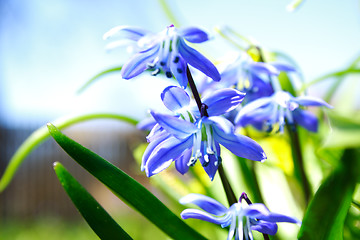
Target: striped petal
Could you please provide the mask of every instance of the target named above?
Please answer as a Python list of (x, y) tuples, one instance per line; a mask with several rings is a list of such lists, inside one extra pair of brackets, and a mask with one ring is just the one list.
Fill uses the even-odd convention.
[(125, 38), (131, 39), (132, 40), (137, 41), (144, 36), (151, 33), (150, 31), (144, 29), (139, 27), (125, 26), (118, 26), (111, 29), (107, 32), (104, 34), (103, 39), (105, 40), (109, 38), (115, 36), (113, 35), (123, 34)]
[(165, 106), (170, 110), (174, 112), (176, 112), (181, 109), (188, 106), (190, 103), (190, 98), (188, 94), (181, 88), (174, 86), (170, 86), (165, 89), (164, 90), (161, 95), (161, 98)]
[(182, 28), (178, 29), (178, 34), (183, 37), (188, 41), (194, 43), (201, 43), (205, 41), (209, 40), (209, 35), (203, 30), (197, 27), (185, 27), (187, 28)]
[(199, 207), (209, 213), (219, 216), (223, 215), (227, 212), (227, 208), (224, 205), (210, 197), (200, 194), (199, 194), (192, 193), (185, 196), (179, 200), (180, 203), (184, 205), (189, 203), (197, 205)]
[(259, 203), (255, 203), (250, 205), (246, 208), (242, 210), (242, 214), (251, 218), (271, 222), (285, 222), (301, 224), (301, 223), (298, 219), (284, 215), (270, 212), (267, 207), (263, 204)]
[(155, 46), (148, 49), (144, 51), (138, 53), (131, 57), (129, 61), (123, 65), (123, 67), (121, 70), (121, 74), (123, 79), (130, 79), (137, 76), (138, 75), (147, 69), (149, 63), (152, 63), (157, 54), (159, 50), (159, 45), (155, 45)]
[(151, 113), (152, 115), (159, 125), (163, 128), (169, 133), (180, 139), (186, 138), (188, 137), (199, 130), (193, 123), (174, 117), (169, 115), (152, 112)]
[(184, 174), (188, 172), (189, 168), (189, 167), (188, 163), (191, 157), (192, 152), (192, 148), (188, 148), (190, 149), (185, 150), (181, 156), (175, 160), (175, 164), (176, 170), (180, 173), (184, 175)]
[(153, 150), (146, 163), (144, 168), (147, 176), (149, 177), (160, 172), (169, 167), (172, 162), (176, 159), (187, 149), (192, 148), (192, 138), (190, 137), (184, 140), (180, 140), (174, 137), (170, 137), (158, 144)]
[(208, 111), (209, 116), (215, 116), (224, 114), (234, 109), (241, 103), (245, 96), (245, 93), (243, 93), (235, 89), (225, 88), (227, 89), (224, 89), (218, 90), (203, 98), (202, 101), (204, 103), (208, 106), (207, 113)]
[(240, 157), (256, 161), (260, 161), (263, 162), (267, 158), (263, 150), (259, 144), (255, 141), (248, 137), (242, 135), (238, 135), (233, 133), (226, 133), (218, 127), (214, 126), (213, 128), (214, 136), (215, 140), (236, 155)]
[(185, 61), (195, 68), (199, 70), (209, 77), (213, 79), (215, 81), (220, 81), (220, 75), (217, 69), (210, 61), (197, 51), (194, 49), (190, 47), (181, 39), (179, 39), (178, 49), (180, 54), (184, 59)]
[(293, 97), (293, 101), (294, 101), (299, 104), (305, 106), (324, 106), (329, 108), (333, 108), (332, 106), (327, 103), (323, 100), (322, 99), (310, 96), (302, 96), (294, 98)]
[(192, 218), (202, 220), (213, 223), (221, 225), (228, 222), (228, 218), (231, 218), (231, 214), (226, 214), (225, 216), (221, 217), (217, 217), (203, 211), (196, 209), (186, 209), (180, 214), (183, 219), (185, 219)]

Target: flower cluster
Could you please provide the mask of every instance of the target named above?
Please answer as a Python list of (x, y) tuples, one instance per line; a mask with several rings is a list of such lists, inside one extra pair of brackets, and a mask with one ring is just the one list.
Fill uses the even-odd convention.
[(169, 110), (173, 111), (174, 115), (170, 115), (152, 112), (151, 113), (156, 122), (156, 124), (147, 138), (150, 143), (143, 156), (142, 169), (150, 176), (159, 172), (166, 168), (174, 161), (177, 170), (183, 174), (187, 172), (189, 167), (193, 165), (199, 160), (212, 181), (221, 160), (220, 151), (220, 144), (227, 148), (236, 155), (242, 157), (257, 161), (264, 161), (266, 156), (260, 145), (248, 137), (236, 134), (233, 124), (221, 115), (226, 113), (236, 108), (244, 98), (244, 94), (234, 89), (223, 89), (215, 91), (209, 96), (202, 99), (204, 106), (206, 106), (207, 116), (203, 116), (196, 108), (190, 106), (190, 97), (182, 88), (171, 86), (164, 90), (162, 97), (164, 104)]
[(235, 203), (228, 208), (210, 197), (199, 194), (190, 194), (180, 199), (180, 204), (194, 204), (204, 210), (204, 211), (197, 209), (186, 209), (180, 214), (183, 219), (193, 218), (202, 220), (221, 225), (224, 228), (230, 226), (227, 240), (232, 239), (235, 235), (235, 239), (240, 240), (247, 239), (245, 240), (253, 239), (252, 230), (258, 231), (265, 234), (274, 235), (277, 231), (278, 227), (276, 222), (286, 222), (300, 224), (302, 223), (298, 219), (284, 215), (270, 212), (264, 204), (258, 203), (250, 204), (248, 205), (242, 201), (245, 195), (247, 194), (243, 193), (239, 200), (239, 202)]
[[(262, 162), (267, 158), (261, 146), (249, 137), (241, 135), (237, 132), (237, 127), (244, 127), (250, 124), (261, 130), (272, 130), (277, 124), (281, 133), (285, 124), (300, 125), (312, 132), (316, 132), (318, 127), (317, 118), (311, 113), (303, 109), (303, 106), (323, 106), (331, 108), (329, 104), (317, 98), (306, 96), (295, 97), (283, 90), (278, 79), (280, 72), (297, 73), (296, 69), (287, 64), (267, 62), (261, 56), (257, 62), (246, 52), (238, 54), (219, 71), (212, 63), (196, 50), (187, 45), (186, 41), (193, 43), (201, 43), (210, 39), (208, 33), (198, 27), (178, 28), (171, 25), (159, 33), (153, 33), (138, 27), (120, 26), (112, 29), (104, 35), (105, 39), (120, 34), (132, 42), (133, 55), (122, 67), (121, 74), (124, 79), (130, 79), (137, 76), (146, 70), (151, 70), (153, 76), (163, 72), (167, 78), (176, 78), (180, 86), (168, 86), (161, 94), (162, 102), (171, 113), (167, 114), (151, 111), (151, 118), (138, 124), (140, 128), (150, 130), (147, 140), (149, 143), (143, 155), (141, 169), (148, 177), (157, 174), (170, 166), (173, 161), (178, 172), (185, 174), (198, 160), (212, 181), (218, 169), (222, 163), (221, 148), (224, 147), (237, 156), (255, 161)], [(181, 214), (182, 219), (195, 218), (229, 227), (228, 239), (253, 239), (252, 230), (272, 235), (277, 232), (277, 222), (301, 223), (298, 219), (284, 215), (270, 212), (263, 203), (252, 204), (244, 193), (237, 203), (229, 183), (224, 184), (227, 180), (223, 171), (219, 171), (231, 206), (227, 208), (212, 198), (197, 194), (191, 194), (179, 200), (183, 204), (192, 203), (204, 210), (186, 209)], [(188, 65), (207, 75), (196, 86)], [(189, 84), (195, 104), (186, 89)], [(111, 46), (121, 45), (119, 41), (111, 44)], [(256, 47), (260, 55), (262, 50)], [(242, 203), (243, 198), (248, 204)]]

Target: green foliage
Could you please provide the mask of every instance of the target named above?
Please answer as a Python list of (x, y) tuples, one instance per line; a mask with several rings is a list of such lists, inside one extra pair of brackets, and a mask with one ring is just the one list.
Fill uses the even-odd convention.
[(92, 229), (101, 239), (132, 239), (112, 218), (101, 206), (76, 180), (64, 167), (62, 164), (57, 162), (58, 163), (54, 163), (54, 169), (61, 184), (73, 202), (76, 207)]
[(114, 67), (103, 71), (99, 73), (87, 81), (77, 92), (79, 94), (81, 93), (96, 81), (102, 77), (109, 74), (110, 73), (116, 72), (120, 72), (122, 68), (122, 66), (117, 66), (119, 67)]
[(309, 205), (304, 217), (298, 238), (302, 240), (315, 239), (334, 240), (343, 239), (343, 232), (344, 222), (350, 206), (355, 188), (356, 183), (359, 179), (360, 173), (360, 153), (358, 149), (346, 149), (338, 166), (333, 172), (321, 185)]
[(120, 198), (126, 203), (131, 206), (142, 214), (164, 232), (174, 239), (206, 239), (187, 225), (168, 209), (164, 204), (145, 188), (131, 177), (104, 159), (77, 143), (60, 132), (55, 126), (48, 124), (49, 131), (51, 135), (60, 146), (77, 162), (90, 173), (109, 188), (112, 192)]
[[(27, 156), (43, 142), (50, 137), (50, 135), (46, 126), (42, 126), (42, 127), (33, 132), (20, 146), (14, 154), (10, 160), (8, 165), (3, 175), (0, 180), (0, 194), (6, 188), (11, 181), (14, 176), (16, 172)], [(63, 129), (78, 123), (95, 119), (111, 119), (118, 120), (129, 123), (129, 124), (136, 125), (137, 121), (129, 117), (121, 115), (116, 114), (102, 113), (98, 113), (94, 114), (88, 114), (56, 120), (55, 122), (59, 129)]]

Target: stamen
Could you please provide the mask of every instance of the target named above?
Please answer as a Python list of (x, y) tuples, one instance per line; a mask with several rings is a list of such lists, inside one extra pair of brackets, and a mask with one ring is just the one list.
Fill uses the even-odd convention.
[(177, 68), (177, 72), (180, 74), (183, 73), (183, 70), (179, 68)]
[(204, 158), (205, 162), (201, 165), (204, 167), (208, 166), (210, 162), (209, 156), (207, 153), (205, 156), (204, 154)]
[(191, 167), (194, 166), (197, 160), (195, 157), (191, 157), (188, 163), (187, 162), (187, 166)]
[(160, 69), (158, 68), (154, 70), (151, 74), (153, 76), (155, 76), (160, 73)]
[(147, 68), (150, 69), (154, 69), (156, 64), (154, 63), (147, 63)]

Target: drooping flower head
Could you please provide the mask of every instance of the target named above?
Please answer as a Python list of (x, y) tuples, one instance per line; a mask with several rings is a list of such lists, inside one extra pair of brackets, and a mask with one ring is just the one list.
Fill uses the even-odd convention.
[(262, 148), (256, 142), (249, 138), (235, 133), (234, 126), (230, 122), (220, 115), (230, 111), (237, 107), (242, 101), (244, 94), (234, 89), (224, 89), (216, 91), (210, 96), (202, 98), (202, 101), (207, 108), (208, 116), (202, 116), (199, 112), (190, 105), (190, 98), (184, 90), (178, 87), (170, 86), (163, 91), (162, 98), (164, 103), (167, 108), (175, 113), (170, 115), (153, 112), (151, 113), (157, 124), (153, 128), (148, 137), (149, 144), (143, 156), (141, 169), (146, 171), (147, 177), (156, 174), (168, 167), (174, 161), (177, 170), (183, 174), (187, 172), (190, 166), (194, 165), (198, 159), (199, 160), (212, 181), (221, 161), (220, 150), (220, 144), (238, 156), (257, 161), (264, 161), (266, 156)]
[(235, 125), (244, 126), (251, 124), (260, 130), (266, 130), (271, 131), (274, 125), (279, 124), (279, 131), (282, 131), (286, 120), (288, 124), (298, 124), (310, 131), (317, 132), (318, 126), (318, 119), (310, 112), (302, 109), (300, 106), (324, 106), (329, 108), (333, 108), (324, 101), (318, 98), (307, 96), (293, 97), (290, 93), (283, 91), (277, 91), (272, 96), (260, 98), (254, 101), (249, 103), (242, 108), (235, 119)]
[(124, 33), (126, 38), (136, 42), (135, 53), (122, 67), (121, 74), (124, 79), (130, 79), (149, 69), (153, 70), (152, 74), (156, 75), (162, 70), (168, 78), (175, 76), (181, 87), (186, 88), (188, 82), (186, 73), (187, 63), (211, 78), (215, 81), (220, 81), (220, 75), (217, 69), (210, 61), (197, 51), (186, 44), (185, 40), (194, 43), (201, 43), (209, 39), (209, 35), (200, 28), (194, 27), (180, 28), (178, 29), (171, 25), (161, 32), (157, 33), (153, 33), (138, 27), (120, 26), (113, 28), (104, 35), (104, 40), (119, 33)]
[(278, 227), (276, 223), (279, 222), (286, 222), (300, 224), (302, 223), (298, 219), (284, 215), (270, 212), (264, 204), (258, 203), (250, 204), (248, 205), (242, 201), (242, 196), (238, 202), (227, 208), (219, 202), (207, 196), (199, 194), (190, 194), (180, 199), (180, 204), (194, 204), (204, 210), (204, 211), (197, 209), (186, 209), (181, 214), (181, 218), (186, 219), (191, 218), (198, 219), (217, 224), (224, 228), (230, 226), (227, 240), (232, 240), (234, 236), (236, 240), (253, 240), (252, 230), (258, 231), (262, 233), (272, 235), (276, 234)]

